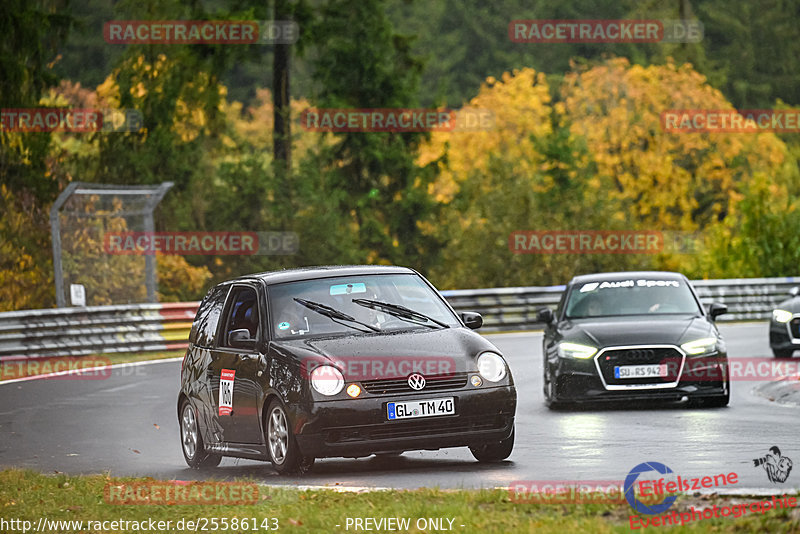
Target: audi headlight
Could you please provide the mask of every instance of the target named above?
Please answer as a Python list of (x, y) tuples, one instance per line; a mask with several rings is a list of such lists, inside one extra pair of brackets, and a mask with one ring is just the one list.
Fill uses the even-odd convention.
[(587, 359), (592, 357), (597, 352), (597, 348), (590, 346), (567, 342), (562, 342), (558, 344), (558, 355), (563, 358), (570, 358)]
[(682, 344), (681, 347), (688, 355), (698, 355), (716, 352), (718, 339), (714, 337), (709, 337)]
[(772, 312), (773, 314), (773, 320), (779, 323), (786, 323), (791, 320), (793, 316), (792, 312), (785, 310), (777, 309)]
[(492, 382), (498, 382), (506, 376), (506, 366), (505, 362), (501, 356), (492, 352), (484, 352), (477, 358), (477, 365), (480, 375), (486, 380)]
[(335, 367), (328, 365), (324, 365), (314, 369), (311, 373), (311, 383), (314, 389), (322, 395), (331, 396), (340, 392), (344, 386), (344, 378), (340, 371)]

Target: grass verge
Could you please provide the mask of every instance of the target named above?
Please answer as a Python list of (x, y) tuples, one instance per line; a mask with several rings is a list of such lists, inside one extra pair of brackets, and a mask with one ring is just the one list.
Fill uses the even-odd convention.
[[(254, 504), (236, 505), (203, 504), (199, 505), (125, 505), (108, 503), (108, 486), (117, 488), (125, 484), (163, 483), (145, 478), (113, 478), (101, 475), (86, 476), (44, 475), (28, 470), (13, 469), (0, 472), (0, 532), (22, 532), (25, 525), (34, 531), (43, 519), (46, 528), (39, 532), (82, 532), (86, 533), (123, 532), (265, 532), (274, 530), (296, 532), (424, 532), (503, 533), (522, 532), (557, 533), (590, 532), (594, 533), (631, 532), (629, 517), (632, 510), (629, 506), (604, 504), (554, 505), (513, 502), (506, 490), (449, 490), (427, 489), (408, 491), (397, 490), (351, 493), (328, 490), (303, 490), (265, 486), (260, 486)], [(669, 528), (669, 532), (762, 532), (785, 533), (800, 531), (800, 508), (748, 513), (742, 517), (711, 518), (677, 527), (647, 527), (649, 533)], [(758, 501), (756, 497), (699, 497), (683, 496), (672, 508), (678, 512), (706, 508)], [(364, 524), (359, 530), (353, 521), (357, 519), (408, 518), (408, 527), (377, 528), (375, 523)], [(54, 521), (82, 521), (82, 525), (54, 524)], [(159, 521), (171, 521), (170, 526), (150, 527)], [(232, 528), (232, 517), (239, 520), (239, 528)], [(187, 521), (199, 521), (194, 528), (188, 528)], [(213, 528), (212, 518), (217, 518), (217, 529)], [(130, 523), (110, 524), (116, 520)], [(243, 529), (241, 519), (248, 519)]]

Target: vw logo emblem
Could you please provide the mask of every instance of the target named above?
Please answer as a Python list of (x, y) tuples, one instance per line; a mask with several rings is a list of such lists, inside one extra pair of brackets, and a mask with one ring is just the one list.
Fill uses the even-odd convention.
[(425, 387), (426, 383), (424, 376), (418, 373), (414, 373), (409, 376), (407, 380), (410, 387), (415, 390), (421, 390)]

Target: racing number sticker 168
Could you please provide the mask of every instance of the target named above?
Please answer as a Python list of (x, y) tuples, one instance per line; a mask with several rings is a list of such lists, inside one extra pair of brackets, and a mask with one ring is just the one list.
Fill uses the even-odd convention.
[(235, 377), (235, 370), (222, 369), (221, 372), (219, 392), (219, 415), (231, 415), (232, 411), (233, 403), (234, 381)]

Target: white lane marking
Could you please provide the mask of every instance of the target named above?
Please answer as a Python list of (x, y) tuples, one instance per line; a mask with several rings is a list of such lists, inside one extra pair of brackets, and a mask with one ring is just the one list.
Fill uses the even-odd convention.
[[(735, 489), (729, 488), (724, 491), (695, 491), (682, 494), (690, 497), (695, 495), (708, 496), (731, 497), (749, 497), (770, 496), (774, 495), (779, 496), (795, 490), (795, 488), (743, 488)], [(510, 491), (515, 491), (510, 487), (495, 486), (487, 489)]]
[(180, 357), (132, 362), (114, 364), (110, 366), (100, 366), (82, 369), (74, 369), (39, 375), (18, 378), (0, 381), (0, 386), (6, 384), (22, 382), (41, 379), (73, 374), (79, 374), (105, 370), (129, 367), (135, 367), (153, 364), (182, 361), (184, 356)]
[[(379, 491), (407, 491), (408, 488), (374, 487), (362, 486), (339, 486), (317, 485), (293, 485), (287, 484), (273, 485), (261, 483), (260, 486), (267, 489), (271, 488), (290, 489), (304, 491), (309, 490), (313, 491), (326, 490), (330, 490), (338, 492), (352, 492), (357, 493)], [(714, 495), (734, 497), (743, 496), (762, 496), (781, 495), (787, 492), (787, 488), (778, 489), (774, 488), (742, 488), (734, 490), (732, 489), (723, 492), (716, 491), (712, 492), (697, 492), (703, 495)], [(456, 492), (464, 490), (468, 491), (495, 490), (512, 491), (512, 487), (496, 486), (495, 487), (475, 488), (438, 488), (443, 492)]]
[(137, 382), (136, 383), (126, 384), (119, 386), (111, 388), (106, 389), (102, 389), (92, 393), (90, 395), (104, 394), (109, 393), (116, 393), (128, 389), (139, 387), (141, 383)]
[(404, 491), (404, 488), (377, 487), (357, 486), (339, 486), (317, 485), (297, 485), (283, 484), (277, 485), (263, 484), (259, 484), (261, 487), (269, 489), (269, 488), (288, 489), (303, 491), (309, 491), (330, 490), (338, 492), (355, 492), (392, 491)]

